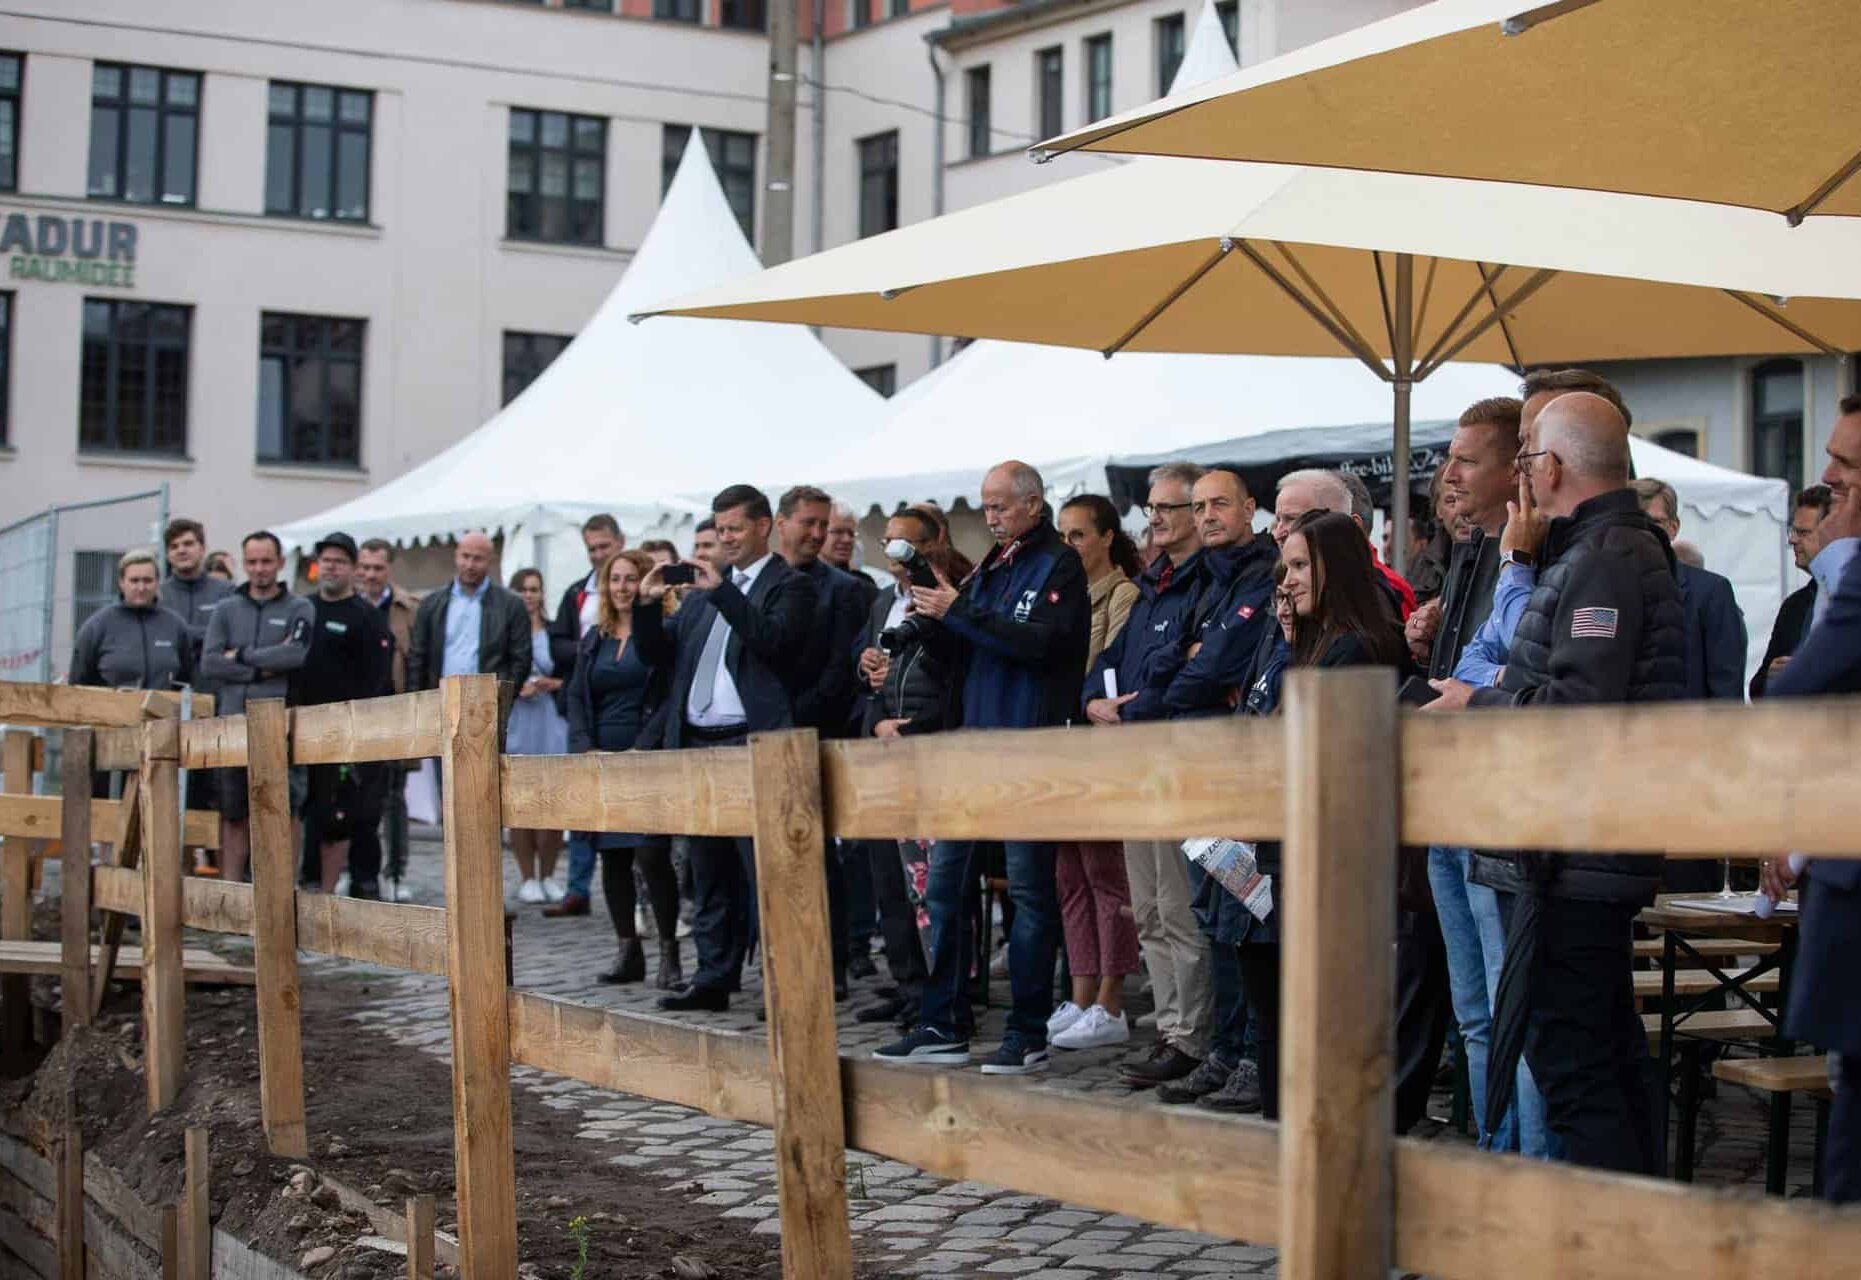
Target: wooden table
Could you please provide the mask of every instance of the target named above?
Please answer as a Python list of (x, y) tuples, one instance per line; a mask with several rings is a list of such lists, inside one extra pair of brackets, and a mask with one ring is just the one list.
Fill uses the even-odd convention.
[[(1760, 919), (1753, 915), (1675, 907), (1676, 899), (1699, 899), (1710, 894), (1664, 894), (1638, 915), (1638, 923), (1661, 934), (1661, 1020), (1658, 1054), (1661, 1082), (1658, 1104), (1659, 1155), (1664, 1159), (1672, 1106), (1672, 1082), (1676, 1032), (1684, 1034), (1686, 1021), (1723, 993), (1761, 1016), (1774, 1032), (1761, 1046), (1768, 1053), (1789, 1053), (1791, 1046), (1781, 1033), (1782, 1010), (1787, 1004), (1789, 974), (1794, 959), (1797, 918), (1793, 912)], [(1694, 1052), (1687, 1053), (1687, 1068), (1681, 1080), (1681, 1113), (1673, 1175), (1680, 1181), (1692, 1181), (1694, 1127), (1697, 1111), (1698, 1072)], [(1735, 957), (1708, 954), (1693, 945), (1693, 939), (1720, 939), (1729, 937), (1776, 945), (1776, 949), (1747, 968), (1736, 968)], [(1697, 994), (1677, 997), (1675, 976), (1682, 956), (1712, 977), (1711, 983)], [(1777, 974), (1776, 1005), (1768, 1009), (1751, 988), (1751, 980), (1772, 972)]]

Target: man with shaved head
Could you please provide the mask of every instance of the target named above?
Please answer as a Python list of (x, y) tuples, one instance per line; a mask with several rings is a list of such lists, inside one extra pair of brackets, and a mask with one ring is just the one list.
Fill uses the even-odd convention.
[[(1499, 685), (1476, 689), (1458, 680), (1437, 680), (1438, 708), (1633, 703), (1680, 698), (1685, 689), (1683, 618), (1671, 547), (1629, 486), (1628, 420), (1616, 403), (1592, 390), (1573, 390), (1545, 398), (1524, 429), (1518, 460), (1519, 489), (1502, 542), (1507, 562), (1536, 570), (1535, 586), (1516, 627)], [(1630, 1172), (1655, 1172), (1658, 1149), (1646, 1079), (1647, 1049), (1632, 990), (1631, 926), (1638, 911), (1652, 902), (1661, 878), (1658, 856), (1528, 853), (1476, 856), (1473, 878), (1502, 891), (1509, 934), (1488, 1067), (1486, 1110), (1492, 1128), (1508, 1106), (1520, 1037), (1507, 1031), (1522, 1026), (1522, 1051), (1544, 1096), (1553, 1144), (1571, 1163)], [(1556, 784), (1549, 778), (1512, 778), (1502, 784), (1517, 789)]]
[(532, 648), (527, 611), (519, 598), (491, 579), (497, 553), (491, 538), (482, 532), (469, 532), (459, 537), (455, 550), (455, 577), (447, 588), (430, 592), (421, 602), (414, 621), (407, 664), (407, 688), (412, 691), (437, 688), (442, 677), (489, 672), (516, 689), (530, 675)]
[[(966, 728), (1031, 728), (1065, 724), (1075, 713), (1092, 624), (1085, 570), (1078, 555), (1057, 533), (1039, 472), (1021, 461), (1007, 461), (990, 470), (981, 486), (981, 511), (996, 544), (976, 570), (958, 586), (940, 577), (936, 587), (912, 587), (912, 616), (950, 631), (964, 657), (962, 716)], [(932, 847), (926, 897), (930, 923), (930, 973), (922, 989), (918, 1028), (873, 1055), (880, 1060), (919, 1066), (958, 1066), (968, 1063), (974, 1014), (967, 994), (972, 951), (968, 902), (975, 882), (977, 845), (967, 841), (939, 841)], [(983, 1074), (1025, 1074), (1046, 1067), (1052, 979), (1060, 931), (1053, 844), (1009, 840), (1005, 845), (1008, 891), (1016, 910), (1008, 941), (1011, 1007), (1002, 1044), (982, 1065)]]

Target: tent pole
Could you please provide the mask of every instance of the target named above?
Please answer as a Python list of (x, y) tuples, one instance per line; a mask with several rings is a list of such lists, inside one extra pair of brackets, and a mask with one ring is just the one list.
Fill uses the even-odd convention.
[(1409, 507), (1410, 411), (1414, 369), (1413, 354), (1413, 257), (1407, 253), (1396, 256), (1392, 325), (1393, 387), (1392, 492), (1391, 508), (1393, 569), (1404, 573), (1408, 555)]

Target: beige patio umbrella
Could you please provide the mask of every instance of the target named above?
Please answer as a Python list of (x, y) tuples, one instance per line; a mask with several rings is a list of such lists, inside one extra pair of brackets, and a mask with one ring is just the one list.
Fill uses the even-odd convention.
[(1530, 183), (1709, 201), (1785, 214), (1793, 223), (1810, 214), (1861, 215), (1861, 114), (1857, 114), (1851, 51), (1861, 27), (1861, 7), (1852, 0), (1527, 0), (1438, 0), (1036, 146), (1036, 158), (1076, 149), (1324, 166)]
[[(1101, 350), (1355, 356), (1393, 385), (1396, 475), (1407, 471), (1409, 387), (1452, 359), (1513, 365), (1633, 358), (1842, 351), (1861, 343), (1861, 223), (1821, 218), (1793, 231), (1772, 215), (1720, 206), (1599, 193), (1337, 170), (1146, 158), (862, 240), (657, 307), (652, 312), (1027, 341)], [(1396, 534), (1406, 533), (1407, 484), (1394, 486)]]

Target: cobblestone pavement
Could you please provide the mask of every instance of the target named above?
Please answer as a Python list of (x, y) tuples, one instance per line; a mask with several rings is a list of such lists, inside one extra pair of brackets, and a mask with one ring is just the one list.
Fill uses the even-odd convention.
[[(1276, 1274), (1275, 1251), (1023, 1195), (979, 1182), (947, 1182), (904, 1164), (849, 1152), (852, 1227), (868, 1273), (920, 1277), (1014, 1276), (1026, 1280), (1078, 1280), (1167, 1276), (1232, 1277)], [(576, 1112), (584, 1122), (579, 1138), (612, 1147), (611, 1161), (665, 1181), (667, 1192), (688, 1194), (771, 1235), (778, 1232), (771, 1134), (756, 1127), (518, 1067), (512, 1079), (556, 1108)], [(506, 899), (517, 912), (513, 935), (517, 987), (618, 1009), (650, 1011), (657, 993), (648, 982), (619, 988), (595, 984), (593, 976), (612, 962), (614, 940), (596, 878), (594, 912), (584, 919), (546, 920), (537, 907), (516, 905), (517, 878), (506, 859)], [(1762, 1185), (1765, 1110), (1753, 1095), (1729, 1087), (1705, 1107), (1700, 1130), (1700, 1178), (1703, 1183)], [(444, 1057), (449, 1047), (448, 1006), (443, 978), (397, 974), (380, 984), (381, 996), (353, 1018), (392, 1039)], [(1161, 1106), (1119, 1084), (1115, 1067), (1134, 1047), (1056, 1054), (1051, 1069), (1025, 1087), (1101, 1094), (1105, 1105)], [(895, 1034), (888, 1024), (858, 1024), (851, 1018), (882, 978), (859, 983), (840, 1009), (841, 1052), (861, 1054)], [(439, 842), (425, 833), (416, 839), (408, 883), (420, 903), (443, 903)], [(756, 1033), (761, 984), (752, 975), (729, 1013), (682, 1015), (703, 1026)], [(1800, 1106), (1793, 1141), (1792, 1189), (1807, 1189), (1811, 1119)], [(976, 1048), (985, 1053), (999, 1037), (1003, 1010), (994, 1006), (980, 1022)], [(1467, 1141), (1445, 1125), (1430, 1125), (1443, 1141)], [(1431, 1115), (1446, 1115), (1447, 1099), (1438, 1094)], [(1147, 1007), (1141, 996), (1133, 996), (1133, 1015)], [(692, 963), (690, 940), (683, 944), (688, 972)], [(996, 982), (994, 996), (1005, 1000), (1005, 982)]]

